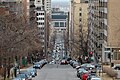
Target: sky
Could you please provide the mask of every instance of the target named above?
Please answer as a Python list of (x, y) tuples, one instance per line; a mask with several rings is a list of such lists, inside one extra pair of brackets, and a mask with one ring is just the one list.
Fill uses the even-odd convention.
[(52, 0), (52, 2), (69, 2), (71, 0)]
[(70, 1), (71, 0), (52, 0), (52, 6), (53, 6), (57, 5), (55, 6), (59, 5), (64, 6), (68, 6)]

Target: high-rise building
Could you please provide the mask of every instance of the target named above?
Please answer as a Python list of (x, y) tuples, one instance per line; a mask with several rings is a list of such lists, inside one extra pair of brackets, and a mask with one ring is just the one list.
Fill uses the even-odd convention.
[(10, 12), (16, 14), (18, 16), (22, 16), (23, 14), (23, 10), (24, 8), (22, 2), (17, 0), (1, 0), (0, 2), (0, 4), (1, 2), (0, 7), (4, 7), (8, 8)]
[[(119, 24), (120, 18), (119, 20), (120, 14), (119, 16), (120, 12), (120, 9), (119, 11), (120, 5), (119, 6), (120, 1), (118, 0), (90, 0), (89, 9), (89, 36), (88, 40), (89, 52), (91, 51), (94, 52), (95, 56), (101, 55), (99, 56), (101, 56), (101, 60), (104, 62), (110, 62), (110, 60), (108, 56), (110, 53), (111, 59), (115, 59), (116, 60), (120, 59), (120, 39), (119, 35), (120, 33), (119, 28)], [(117, 11), (114, 11), (115, 10)]]
[[(71, 12), (70, 17), (71, 17), (70, 20), (70, 29), (69, 27), (70, 31), (70, 39), (68, 40), (72, 43), (71, 47), (72, 45), (71, 49), (72, 53), (74, 53), (76, 54), (72, 54), (77, 57), (79, 55), (85, 52), (82, 51), (81, 45), (82, 46), (86, 46), (81, 44), (83, 44), (82, 41), (85, 42), (87, 41), (88, 27), (88, 2), (82, 2), (79, 0), (71, 0), (71, 3), (70, 6), (71, 4), (70, 8), (71, 6), (70, 14)], [(75, 53), (76, 51), (77, 53)]]
[(41, 42), (41, 46), (42, 44), (43, 51), (45, 54), (46, 56), (47, 52), (48, 44), (49, 38), (48, 40), (49, 30), (48, 32), (49, 28), (49, 23), (48, 23), (51, 10), (50, 8), (51, 8), (50, 4), (51, 6), (51, 0), (35, 0), (35, 1), (34, 5), (35, 4), (37, 19), (37, 25), (39, 33), (39, 35)]
[(37, 27), (36, 20), (36, 13), (35, 10), (36, 12), (35, 3), (34, 5), (35, 0), (30, 0), (29, 5), (29, 22), (31, 27)]
[(1, 3), (0, 7), (1, 6), (6, 6), (4, 7), (9, 8), (10, 12), (12, 12), (16, 14), (18, 16), (24, 16), (24, 17), (27, 21), (28, 22), (29, 22), (29, 18), (28, 20), (29, 14), (29, 0), (2, 0), (0, 1)]
[(51, 0), (45, 0), (45, 9), (47, 12), (48, 13), (52, 14), (51, 13)]

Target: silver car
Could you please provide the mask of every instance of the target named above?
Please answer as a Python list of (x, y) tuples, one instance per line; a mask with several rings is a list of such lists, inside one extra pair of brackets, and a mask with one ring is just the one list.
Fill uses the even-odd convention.
[(27, 72), (30, 72), (32, 76), (33, 77), (37, 76), (37, 70), (34, 68), (29, 68), (28, 67)]

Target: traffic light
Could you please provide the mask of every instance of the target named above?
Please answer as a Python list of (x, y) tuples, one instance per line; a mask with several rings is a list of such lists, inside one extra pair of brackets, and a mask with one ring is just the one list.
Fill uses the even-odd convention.
[(111, 59), (111, 53), (108, 53), (108, 58)]

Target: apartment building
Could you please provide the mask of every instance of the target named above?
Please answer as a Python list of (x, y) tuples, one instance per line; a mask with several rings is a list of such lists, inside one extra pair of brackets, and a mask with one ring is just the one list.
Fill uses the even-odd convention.
[[(82, 0), (82, 2), (79, 0), (72, 0), (71, 3), (71, 9), (70, 14), (71, 12), (70, 17), (71, 17), (70, 20), (70, 25), (71, 25), (69, 29), (70, 29), (70, 35), (71, 33), (70, 38), (70, 39), (73, 44), (72, 49), (71, 47), (72, 51), (71, 49), (72, 52), (71, 53), (75, 53), (75, 54), (72, 54), (75, 56), (76, 54), (76, 58), (81, 53), (82, 54), (83, 53), (81, 49), (81, 44), (84, 44), (80, 42), (83, 41), (87, 41), (88, 27), (88, 2), (83, 2)], [(84, 35), (84, 40), (83, 38)], [(77, 53), (75, 52), (79, 52)]]
[[(52, 1), (44, 0), (35, 0), (34, 5), (35, 3), (36, 13), (37, 21), (37, 25), (39, 33), (39, 38), (40, 36), (41, 43), (43, 50), (43, 51), (45, 54), (46, 56), (47, 52), (48, 44), (49, 38), (48, 40), (49, 33), (48, 29), (49, 31), (49, 24), (48, 26), (49, 22), (48, 24), (49, 19), (48, 21), (50, 15), (48, 15), (50, 11), (47, 10), (50, 10), (50, 3)], [(47, 5), (48, 3), (49, 5)]]
[(115, 60), (119, 60), (120, 58), (120, 39), (119, 35), (120, 33), (119, 29), (120, 29), (119, 27), (120, 23), (119, 25), (120, 18), (119, 20), (120, 14), (119, 16), (120, 12), (120, 9), (119, 11), (120, 5), (119, 6), (120, 1), (118, 0), (90, 0), (89, 9), (89, 36), (88, 41), (89, 51), (95, 52), (93, 53), (97, 56), (100, 55), (103, 62), (110, 62), (110, 60), (108, 56), (110, 53), (111, 59)]
[(22, 1), (14, 0), (1, 0), (0, 3), (0, 7), (4, 7), (9, 9), (10, 12), (16, 14), (18, 17), (23, 15), (23, 10), (24, 8), (22, 3), (20, 2)]
[(51, 14), (51, 0), (45, 0), (45, 9), (47, 12), (47, 13)]

